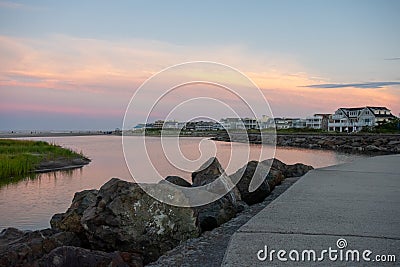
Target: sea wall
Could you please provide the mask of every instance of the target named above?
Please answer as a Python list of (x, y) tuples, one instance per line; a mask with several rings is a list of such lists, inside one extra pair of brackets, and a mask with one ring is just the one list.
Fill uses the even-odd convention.
[[(23, 231), (13, 228), (7, 228), (0, 232), (0, 266), (135, 266), (140, 267), (156, 260), (161, 256), (187, 240), (196, 238), (230, 221), (240, 213), (263, 201), (274, 192), (275, 187), (288, 178), (301, 176), (314, 168), (300, 163), (288, 165), (276, 159), (265, 160), (261, 162), (253, 161), (249, 162), (240, 170), (231, 176), (227, 175), (215, 156), (206, 162), (198, 170), (192, 173), (192, 184), (177, 176), (170, 176), (156, 184), (139, 184), (114, 178), (109, 181), (98, 190), (84, 190), (75, 194), (71, 205), (66, 212), (55, 214), (50, 221), (51, 229), (32, 231)], [(221, 192), (221, 188), (227, 184), (233, 185), (228, 194), (224, 194), (221, 198), (202, 206), (190, 207), (190, 204), (200, 196), (207, 196), (206, 192)], [(264, 180), (257, 190), (249, 192), (248, 186), (255, 175)], [(183, 207), (169, 205), (161, 200), (166, 197), (179, 200)], [(199, 187), (200, 192), (193, 194), (183, 192), (182, 187)], [(161, 199), (154, 199), (144, 188)]]
[(393, 154), (400, 153), (400, 135), (396, 134), (390, 135), (376, 135), (348, 134), (325, 134), (280, 134), (274, 135), (270, 134), (250, 133), (246, 137), (246, 133), (235, 133), (231, 134), (219, 134), (212, 139), (219, 141), (248, 142), (256, 144), (273, 144), (275, 141), (277, 146), (282, 146), (297, 147), (313, 149), (323, 149), (340, 151), (352, 153), (379, 154)]

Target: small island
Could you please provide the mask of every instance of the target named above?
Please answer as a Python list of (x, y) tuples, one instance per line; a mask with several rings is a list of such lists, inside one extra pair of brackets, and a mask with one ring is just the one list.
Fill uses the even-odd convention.
[(70, 149), (64, 148), (60, 146), (41, 141), (6, 139), (0, 139), (0, 184), (2, 185), (18, 181), (26, 177), (35, 177), (36, 173), (70, 169), (81, 167), (89, 163), (91, 161), (81, 153), (78, 153)]

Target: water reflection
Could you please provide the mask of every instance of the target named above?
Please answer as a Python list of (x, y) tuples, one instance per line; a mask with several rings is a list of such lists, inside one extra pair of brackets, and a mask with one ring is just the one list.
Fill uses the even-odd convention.
[[(84, 137), (63, 137), (29, 138), (36, 140), (42, 140), (55, 143), (82, 152), (93, 160), (90, 164), (78, 169), (39, 174), (36, 179), (25, 179), (17, 183), (4, 186), (0, 188), (0, 229), (11, 226), (23, 229), (35, 229), (49, 227), (49, 220), (53, 214), (65, 211), (69, 206), (75, 192), (87, 189), (98, 188), (112, 177), (117, 177), (132, 182), (132, 178), (125, 163), (122, 150), (121, 136), (86, 136)], [(317, 168), (351, 161), (364, 156), (339, 153), (331, 151), (313, 150), (294, 148), (277, 148), (275, 156), (286, 163), (293, 164), (299, 162), (311, 165)], [(153, 163), (163, 177), (170, 175), (179, 175), (190, 180), (190, 171), (182, 171), (170, 164), (162, 157), (154, 157), (160, 159)], [(199, 148), (202, 138), (181, 138), (180, 145), (183, 154), (190, 159), (195, 159), (199, 157)], [(215, 142), (217, 150), (217, 156), (224, 168), (228, 165), (232, 144), (223, 142)], [(148, 144), (150, 153), (162, 155), (159, 138), (152, 138)], [(252, 145), (249, 154), (251, 160), (259, 158), (261, 145)], [(239, 152), (247, 150), (247, 146), (243, 144), (235, 144), (234, 149)], [(231, 173), (243, 166), (236, 166), (233, 161), (226, 173)], [(132, 137), (132, 142), (141, 141), (136, 137)], [(143, 160), (143, 155), (137, 155), (137, 160)], [(272, 149), (265, 145), (263, 149)]]

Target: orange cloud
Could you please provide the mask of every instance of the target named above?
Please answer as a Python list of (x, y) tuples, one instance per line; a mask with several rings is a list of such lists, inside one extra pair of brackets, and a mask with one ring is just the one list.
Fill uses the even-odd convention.
[[(188, 47), (147, 40), (129, 40), (113, 41), (79, 38), (62, 35), (56, 35), (41, 39), (35, 39), (0, 36), (0, 56), (2, 60), (0, 67), (0, 95), (10, 94), (13, 88), (31, 88), (31, 95), (41, 90), (57, 90), (69, 92), (85, 98), (95, 106), (106, 103), (114, 107), (126, 104), (135, 89), (150, 76), (171, 65), (187, 61), (206, 60), (220, 62), (240, 69), (260, 87), (272, 106), (274, 114), (281, 115), (303, 116), (318, 112), (332, 112), (339, 107), (350, 106), (380, 105), (390, 107), (395, 113), (400, 111), (398, 90), (393, 88), (371, 89), (344, 88), (330, 89), (308, 88), (302, 86), (313, 84), (328, 83), (333, 78), (318, 77), (318, 73), (312, 73), (290, 56), (250, 51), (241, 45), (206, 47)], [(65, 100), (64, 106), (75, 105), (74, 100)], [(79, 112), (91, 112), (83, 107)], [(15, 104), (21, 103), (15, 96)], [(19, 97), (30, 99), (29, 95)], [(43, 99), (43, 106), (48, 105)], [(37, 99), (36, 104), (42, 103)], [(64, 108), (64, 112), (71, 112)], [(97, 112), (98, 108), (92, 107)], [(4, 103), (0, 101), (4, 108)]]

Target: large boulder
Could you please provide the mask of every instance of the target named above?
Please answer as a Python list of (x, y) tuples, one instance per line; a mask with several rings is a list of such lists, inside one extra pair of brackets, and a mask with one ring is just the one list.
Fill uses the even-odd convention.
[(91, 248), (111, 252), (116, 250), (130, 252), (137, 252), (143, 255), (145, 264), (154, 261), (161, 255), (174, 247), (184, 240), (199, 236), (199, 229), (197, 224), (195, 211), (191, 208), (186, 208), (171, 206), (157, 200), (152, 197), (143, 190), (140, 186), (146, 186), (146, 190), (152, 190), (152, 195), (162, 195), (169, 191), (168, 196), (178, 198), (183, 203), (188, 202), (185, 195), (175, 188), (167, 184), (157, 184), (149, 185), (132, 183), (113, 178), (101, 187), (98, 193), (96, 202), (85, 210), (81, 219), (82, 225)]
[[(244, 201), (249, 205), (252, 205), (263, 201), (277, 185), (278, 185), (287, 177), (298, 177), (303, 175), (314, 167), (298, 163), (292, 165), (288, 165), (277, 159), (273, 158), (259, 162), (257, 161), (251, 161), (236, 172), (230, 176), (230, 178), (240, 192), (241, 198)], [(256, 188), (252, 188), (256, 185), (252, 184), (260, 185)]]
[(53, 250), (48, 254), (43, 257), (39, 262), (39, 266), (63, 267), (78, 266), (88, 266), (99, 267), (108, 266), (131, 267), (143, 267), (143, 260), (140, 254), (135, 253), (121, 252), (116, 251), (114, 252), (107, 252), (91, 250), (78, 247), (68, 246), (62, 246), (64, 247), (59, 247)]
[(79, 192), (75, 193), (72, 203), (69, 209), (64, 213), (54, 214), (50, 221), (51, 227), (54, 229), (65, 231), (69, 231), (73, 232), (77, 234), (82, 238), (84, 238), (84, 229), (81, 223), (81, 219), (84, 211), (89, 207), (95, 203), (96, 203), (98, 190), (86, 190)]
[(297, 163), (292, 165), (286, 164), (279, 160), (275, 158), (271, 158), (273, 159), (268, 159), (261, 162), (261, 163), (272, 167), (270, 168), (273, 169), (281, 171), (284, 177), (284, 178), (293, 177), (298, 177), (302, 176), (312, 169), (314, 169), (312, 166), (303, 164), (301, 163)]
[(79, 239), (73, 232), (59, 232), (53, 229), (49, 229), (34, 231), (23, 231), (13, 228), (6, 228), (0, 234), (0, 266), (35, 266), (38, 259), (39, 259), (54, 249), (61, 246), (80, 246), (81, 244)]
[(303, 164), (301, 163), (297, 163), (292, 165), (287, 165), (286, 171), (284, 172), (284, 176), (287, 177), (299, 177), (304, 175), (309, 171), (315, 168), (311, 167), (313, 166)]
[[(282, 172), (283, 171), (277, 170), (279, 169), (270, 168), (269, 172), (266, 178), (267, 181), (270, 187), (271, 192), (275, 187), (275, 186), (280, 185), (285, 178), (285, 177)], [(260, 164), (262, 164), (261, 162)]]
[(198, 215), (198, 220), (202, 231), (206, 231), (211, 230), (228, 221), (236, 215), (236, 213), (242, 211), (245, 207), (244, 203), (241, 200), (240, 193), (226, 174), (219, 162), (217, 158), (213, 157), (206, 162), (196, 171), (192, 173), (192, 186), (195, 187), (204, 186), (204, 190), (218, 195), (222, 195), (222, 197), (208, 204), (196, 208)]
[(182, 178), (178, 176), (167, 176), (165, 179), (160, 181), (160, 183), (165, 183), (165, 181), (169, 181), (168, 182), (178, 186), (186, 187), (190, 187), (192, 186), (189, 182)]
[[(267, 178), (269, 171), (268, 165), (261, 164), (257, 161), (249, 161), (246, 165), (230, 176), (231, 181), (236, 184), (236, 188), (240, 191), (241, 199), (249, 205), (255, 204), (263, 201), (270, 193), (270, 187)], [(255, 182), (256, 181), (262, 181), (260, 185), (256, 189), (252, 191), (250, 189), (250, 185), (253, 178)]]

